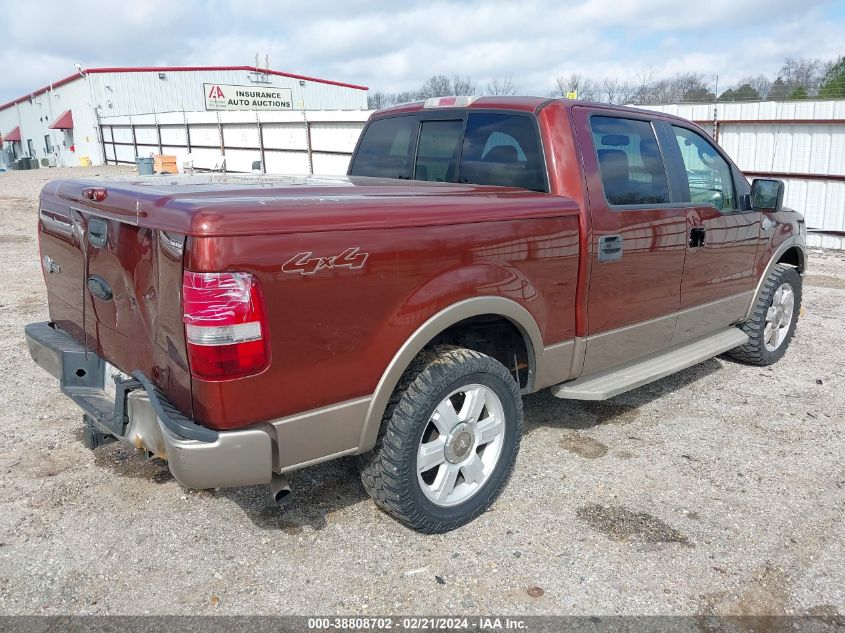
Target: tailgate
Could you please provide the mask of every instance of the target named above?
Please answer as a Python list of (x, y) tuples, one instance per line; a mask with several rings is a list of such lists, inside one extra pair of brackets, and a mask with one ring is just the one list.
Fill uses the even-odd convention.
[(84, 204), (80, 195), (66, 195), (59, 182), (47, 184), (42, 193), (39, 217), (39, 243), (47, 290), (51, 320), (81, 343), (124, 372), (141, 371), (153, 381), (184, 414), (192, 415), (190, 374), (187, 364), (181, 306), (183, 237), (170, 235), (150, 226), (138, 226), (129, 208), (124, 215), (114, 209), (106, 211)]

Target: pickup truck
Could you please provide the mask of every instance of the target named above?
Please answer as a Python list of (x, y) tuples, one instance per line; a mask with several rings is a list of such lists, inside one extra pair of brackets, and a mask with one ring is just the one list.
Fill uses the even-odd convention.
[(750, 183), (708, 134), (689, 121), (656, 112), (565, 100), (519, 97), (448, 97), (374, 112), (361, 134), (346, 177), (160, 176), (102, 180), (68, 179), (48, 182), (40, 197), (38, 234), (51, 321), (25, 327), (31, 356), (84, 412), (85, 443), (92, 448), (116, 439), (166, 460), (174, 477), (187, 488), (209, 488), (267, 483), (280, 506), (291, 499), (286, 473), (341, 456), (357, 455), (365, 488), (383, 511), (426, 534), (450, 530), (471, 521), (496, 500), (514, 467), (523, 425), (521, 397), (546, 388), (562, 399), (604, 400), (725, 352), (742, 362), (766, 366), (783, 356), (796, 327), (806, 260), (804, 219), (783, 206), (783, 182), (764, 178)]

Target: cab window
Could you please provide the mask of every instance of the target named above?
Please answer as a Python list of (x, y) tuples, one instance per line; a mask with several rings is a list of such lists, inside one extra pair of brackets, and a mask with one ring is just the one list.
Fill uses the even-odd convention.
[(458, 178), (461, 182), (488, 185), (516, 187), (537, 191), (546, 191), (545, 165), (534, 119), (525, 116), (494, 113), (469, 113)]
[(610, 205), (645, 205), (669, 203), (668, 184), (664, 162), (651, 124), (645, 121), (612, 117), (594, 116), (589, 119), (606, 199)]
[(686, 128), (671, 126), (683, 160), (689, 191), (685, 201), (704, 204), (710, 204), (722, 211), (731, 211), (737, 208), (731, 168), (711, 143), (698, 133)]
[(416, 180), (440, 182), (455, 182), (461, 141), (463, 133), (463, 120), (450, 120), (425, 121), (421, 122), (414, 176)]
[(412, 141), (416, 133), (417, 119), (411, 116), (376, 119), (368, 126), (350, 170), (350, 175), (378, 177), (397, 179), (407, 179), (411, 177), (411, 154)]

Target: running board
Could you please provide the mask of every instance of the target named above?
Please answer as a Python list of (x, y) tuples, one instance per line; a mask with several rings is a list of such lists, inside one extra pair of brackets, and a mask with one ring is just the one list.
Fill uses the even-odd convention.
[(738, 328), (732, 327), (726, 330), (631, 362), (551, 387), (552, 394), (558, 398), (584, 400), (605, 400), (622, 393), (649, 383), (699, 363), (742, 345), (748, 341), (748, 336)]

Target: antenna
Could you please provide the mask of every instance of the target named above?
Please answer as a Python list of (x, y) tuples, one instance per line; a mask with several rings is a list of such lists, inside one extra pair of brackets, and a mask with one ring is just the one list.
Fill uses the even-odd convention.
[(248, 75), (250, 81), (257, 84), (270, 84), (268, 68), (269, 70), (269, 55), (265, 55), (265, 68), (260, 67), (260, 53), (256, 51), (254, 65)]

